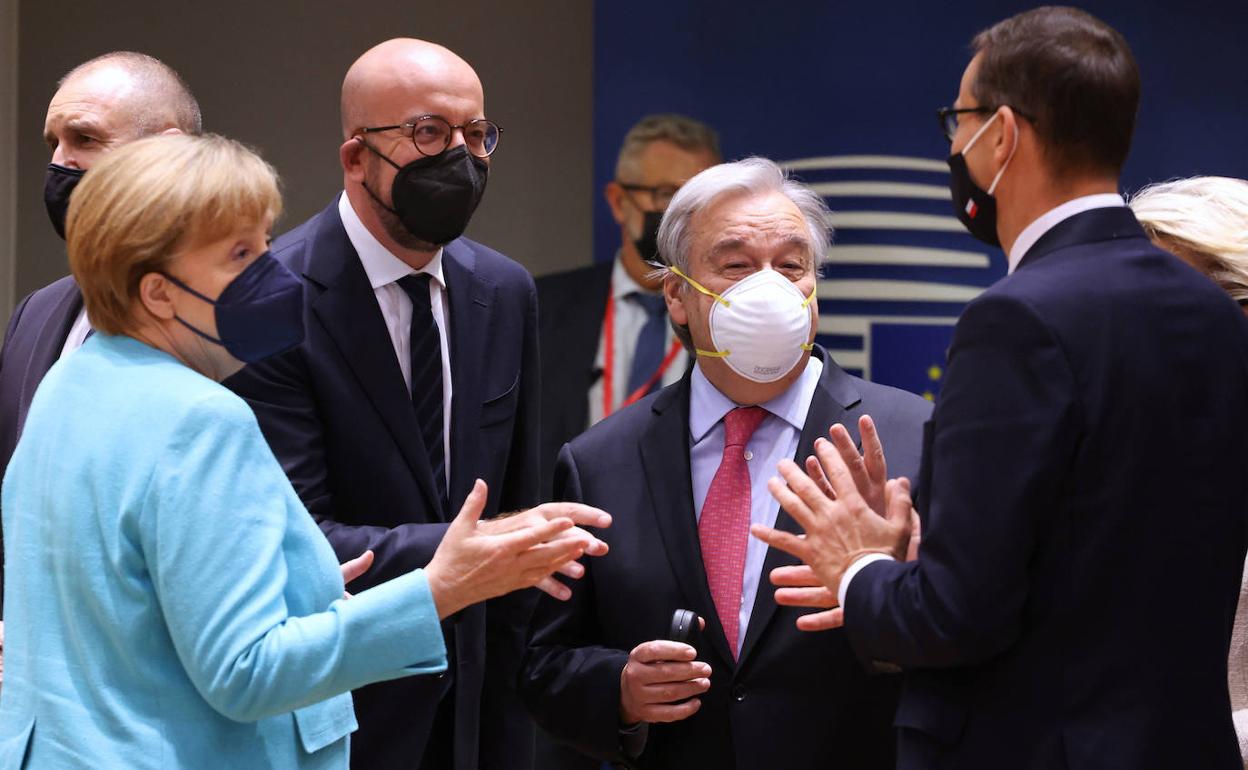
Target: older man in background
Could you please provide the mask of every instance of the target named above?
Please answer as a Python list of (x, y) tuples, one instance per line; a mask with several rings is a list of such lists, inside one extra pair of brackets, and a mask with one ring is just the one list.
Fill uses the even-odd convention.
[(615, 179), (607, 184), (603, 194), (619, 227), (621, 242), (614, 260), (538, 278), (542, 364), (542, 491), (549, 492), (555, 457), (563, 444), (621, 407), (682, 378), (688, 366), (688, 354), (668, 326), (660, 279), (654, 276), (658, 228), (662, 214), (681, 185), (697, 173), (721, 161), (719, 139), (712, 127), (680, 114), (655, 114), (643, 118), (626, 133), (616, 164)]
[[(51, 157), (45, 178), (44, 199), (53, 228), (63, 239), (65, 216), (71, 194), (78, 181), (103, 154), (139, 138), (164, 133), (200, 134), (202, 126), (199, 106), (186, 84), (172, 68), (149, 55), (121, 50), (96, 57), (72, 69), (60, 81), (47, 109), (43, 135)], [(71, 275), (31, 293), (19, 303), (8, 323), (0, 356), (0, 475), (7, 466), (15, 447), (36, 388), (53, 364), (62, 356), (78, 348), (91, 331), (81, 294)], [(0, 543), (0, 603), (3, 595), (3, 547)], [(3, 626), (0, 622), (0, 652), (3, 644)]]

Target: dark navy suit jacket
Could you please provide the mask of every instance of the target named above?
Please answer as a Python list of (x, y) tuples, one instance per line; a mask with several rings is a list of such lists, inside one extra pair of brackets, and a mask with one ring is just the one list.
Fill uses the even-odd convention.
[(900, 769), (951, 768), (1131, 768), (1240, 768), (1227, 688), (1227, 654), (1248, 536), (1248, 330), (1239, 308), (1208, 279), (1150, 243), (1128, 208), (1086, 211), (1058, 224), (1029, 250), (1018, 269), (968, 305), (957, 324), (942, 392), (926, 434), (919, 494), (924, 536), (918, 562), (869, 564), (851, 581), (845, 605), (846, 631), (861, 657), (891, 661), (909, 669), (898, 713)]
[[(59, 358), (69, 332), (83, 304), (82, 295), (72, 277), (65, 277), (30, 294), (19, 303), (8, 324), (0, 354), (0, 478), (6, 469), (21, 432), (30, 403), (38, 386), (50, 368)], [(3, 545), (0, 539), (0, 618), (3, 611)]]
[[(896, 698), (896, 677), (871, 676), (856, 660), (842, 631), (798, 632), (794, 621), (808, 610), (776, 606), (768, 574), (774, 567), (795, 563), (791, 556), (769, 549), (739, 661), (734, 662), (712, 601), (704, 571), (691, 488), (689, 424), (690, 377), (686, 378), (609, 417), (563, 447), (555, 474), (556, 497), (601, 506), (613, 514), (613, 526), (599, 535), (611, 545), (609, 554), (586, 562), (586, 576), (572, 584), (573, 597), (566, 603), (540, 599), (522, 672), (521, 696), (540, 725), (563, 742), (599, 759), (618, 759), (620, 676), (630, 650), (639, 643), (664, 636), (675, 608), (693, 609), (707, 621), (698, 657), (712, 665), (711, 687), (695, 716), (680, 722), (651, 726), (639, 766), (657, 768), (731, 768), (800, 770), (829, 767), (892, 768), (895, 741), (891, 724)], [(866, 413), (876, 419), (893, 474), (913, 476), (918, 467), (922, 427), (931, 405), (914, 395), (851, 377), (816, 347), (825, 364), (799, 443), (798, 459), (813, 453), (813, 442), (840, 421), (858, 441), (857, 418)], [(801, 531), (781, 509), (776, 527)]]
[[(451, 413), (449, 511), (441, 508), (411, 400), (372, 288), (343, 227), (336, 202), (274, 243), (273, 255), (305, 280), (305, 341), (293, 351), (246, 368), (226, 383), (252, 404), (264, 434), (304, 502), (343, 561), (371, 548), (377, 557), (371, 570), (351, 586), (353, 593), (429, 563), (451, 519), (479, 477), (490, 487), (485, 516), (532, 506), (538, 501), (538, 373), (535, 289), (528, 272), (499, 253), (462, 237), (444, 247), (443, 264), (448, 296), (453, 397)], [(533, 591), (466, 608), (453, 623), (449, 677), (415, 677), (373, 685), (354, 692), (360, 730), (352, 738), (352, 765), (362, 768), (416, 767), (427, 744), (437, 704), (454, 680), (454, 745), (456, 770), (528, 767), (534, 731), (517, 698), (514, 685)]]
[(610, 293), (614, 261), (606, 261), (565, 272), (540, 277), (536, 281), (539, 303), (539, 337), (542, 354), (541, 441), (542, 493), (544, 499), (551, 495), (555, 461), (562, 446), (587, 428), (589, 419), (588, 392), (602, 374), (594, 368), (605, 310)]

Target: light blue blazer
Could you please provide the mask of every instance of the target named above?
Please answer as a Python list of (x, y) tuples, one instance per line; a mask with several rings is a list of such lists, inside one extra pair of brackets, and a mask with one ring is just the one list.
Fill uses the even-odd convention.
[(0, 695), (0, 768), (346, 768), (349, 736), (356, 726), (349, 690), (375, 681), (444, 671), (447, 662), (438, 617), (423, 573), (418, 570), (345, 600), (337, 558), (287, 481), (244, 401), (171, 357), (131, 338), (97, 334), (51, 369), (33, 400), (25, 428), (4, 478), (2, 504), (6, 564), (4, 682)]

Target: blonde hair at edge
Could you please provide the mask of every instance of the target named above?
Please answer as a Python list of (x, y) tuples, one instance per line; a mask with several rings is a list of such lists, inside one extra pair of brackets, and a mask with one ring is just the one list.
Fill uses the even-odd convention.
[(93, 328), (110, 335), (131, 332), (140, 281), (147, 273), (160, 271), (182, 249), (221, 240), (249, 225), (272, 221), (282, 210), (276, 171), (255, 153), (238, 142), (216, 135), (163, 135), (135, 141), (108, 153), (84, 176), (71, 198), (66, 225), (70, 269), (82, 292), (87, 313)]
[(1248, 181), (1226, 177), (1206, 176), (1181, 179), (1147, 186), (1132, 197), (1130, 205), (1149, 237), (1166, 245), (1192, 252), (1203, 263), (1200, 267), (1235, 300), (1248, 300)]

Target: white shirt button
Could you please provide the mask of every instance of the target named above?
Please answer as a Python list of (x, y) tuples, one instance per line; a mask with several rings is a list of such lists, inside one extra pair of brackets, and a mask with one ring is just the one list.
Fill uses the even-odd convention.
[(747, 449), (744, 453), (744, 459), (748, 461), (752, 460), (754, 455), (751, 451)]

